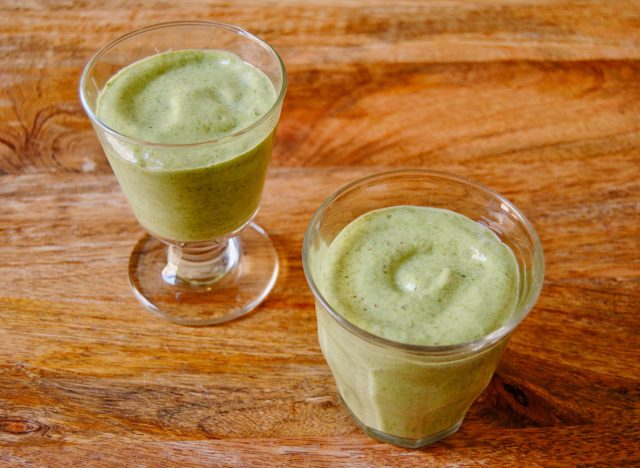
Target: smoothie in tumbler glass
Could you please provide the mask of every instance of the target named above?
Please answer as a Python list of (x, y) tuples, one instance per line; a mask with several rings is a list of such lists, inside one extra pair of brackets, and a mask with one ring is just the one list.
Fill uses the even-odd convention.
[[(328, 248), (323, 260), (319, 288), (330, 307), (357, 327), (379, 337), (401, 344), (424, 346), (446, 346), (475, 341), (499, 328), (512, 314), (518, 299), (518, 266), (513, 253), (492, 231), (464, 216), (449, 210), (420, 206), (394, 206), (365, 213), (343, 228)], [(318, 305), (318, 329), (320, 345), (335, 378), (339, 393), (356, 419), (365, 429), (392, 436), (397, 443), (411, 445), (413, 441), (427, 440), (456, 430), (469, 407), (489, 381), (506, 341), (477, 354), (457, 359), (428, 359), (376, 345), (350, 333), (328, 315), (326, 309)]]

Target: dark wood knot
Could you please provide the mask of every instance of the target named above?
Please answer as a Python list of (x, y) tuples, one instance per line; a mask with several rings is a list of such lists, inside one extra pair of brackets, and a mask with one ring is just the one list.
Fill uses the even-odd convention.
[(39, 432), (42, 433), (46, 433), (50, 429), (48, 426), (36, 421), (18, 418), (0, 418), (0, 433), (6, 433), (14, 435), (22, 435)]
[(503, 383), (503, 387), (506, 391), (512, 395), (517, 402), (523, 406), (528, 406), (529, 402), (527, 397), (525, 393), (519, 387), (507, 383)]

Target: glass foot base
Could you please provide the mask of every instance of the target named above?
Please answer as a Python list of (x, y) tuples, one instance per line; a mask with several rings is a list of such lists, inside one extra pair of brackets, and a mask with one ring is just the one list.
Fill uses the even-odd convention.
[(342, 403), (356, 423), (361, 428), (365, 434), (374, 439), (387, 443), (405, 448), (418, 449), (434, 443), (443, 439), (453, 434), (459, 430), (463, 421), (461, 420), (451, 427), (439, 432), (419, 439), (405, 438), (386, 433), (367, 426), (360, 421), (353, 413), (341, 397), (340, 398)]
[(170, 321), (181, 325), (196, 326), (215, 325), (237, 318), (250, 312), (264, 300), (275, 284), (279, 266), (277, 253), (270, 239), (264, 230), (252, 222), (230, 241), (238, 253), (237, 263), (225, 275), (206, 285), (188, 284), (173, 284), (162, 277), (167, 261), (168, 246), (150, 235), (146, 235), (138, 241), (132, 252), (129, 262), (129, 278), (130, 284), (138, 300), (150, 311)]

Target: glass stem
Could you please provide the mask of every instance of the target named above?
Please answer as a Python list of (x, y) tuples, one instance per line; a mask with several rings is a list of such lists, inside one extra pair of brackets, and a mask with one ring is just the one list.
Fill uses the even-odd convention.
[(240, 252), (238, 241), (234, 238), (202, 243), (185, 244), (184, 246), (170, 245), (168, 249), (167, 264), (163, 269), (162, 276), (165, 282), (176, 285), (205, 286), (214, 283), (228, 274), (238, 263)]

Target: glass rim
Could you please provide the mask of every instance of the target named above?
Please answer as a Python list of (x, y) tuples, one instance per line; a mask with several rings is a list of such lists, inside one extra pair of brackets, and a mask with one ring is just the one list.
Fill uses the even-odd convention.
[[(525, 216), (514, 204), (494, 190), (470, 179), (442, 171), (422, 169), (398, 169), (376, 173), (349, 183), (336, 191), (325, 200), (316, 211), (308, 225), (303, 241), (302, 254), (303, 269), (308, 284), (315, 298), (336, 322), (348, 331), (371, 343), (419, 355), (443, 356), (473, 353), (481, 351), (498, 342), (507, 336), (523, 321), (538, 300), (544, 281), (545, 263), (542, 245), (538, 235), (533, 226)], [(310, 270), (309, 262), (311, 235), (329, 206), (341, 196), (369, 182), (392, 177), (407, 176), (412, 174), (430, 176), (454, 181), (487, 193), (509, 207), (516, 215), (532, 239), (534, 247), (533, 265), (539, 267), (539, 273), (534, 278), (527, 302), (515, 310), (521, 310), (523, 314), (514, 314), (499, 328), (475, 340), (448, 345), (418, 345), (399, 342), (378, 336), (359, 327), (346, 319), (332, 307), (328, 303), (320, 291)]]
[[(265, 122), (269, 120), (282, 104), (286, 91), (288, 83), (287, 71), (283, 61), (276, 49), (263, 39), (237, 26), (219, 22), (203, 20), (182, 20), (159, 23), (136, 29), (120, 36), (110, 42), (105, 46), (99, 49), (89, 60), (83, 69), (79, 85), (80, 101), (89, 118), (107, 133), (119, 139), (137, 145), (158, 148), (193, 148), (223, 144), (233, 140), (260, 126)], [(158, 143), (140, 139), (126, 135), (110, 127), (100, 119), (97, 116), (87, 101), (84, 90), (90, 72), (101, 57), (122, 42), (146, 32), (180, 26), (203, 26), (221, 29), (249, 38), (269, 52), (279, 65), (282, 81), (275, 101), (268, 111), (250, 125), (234, 132), (214, 139), (190, 143)]]

